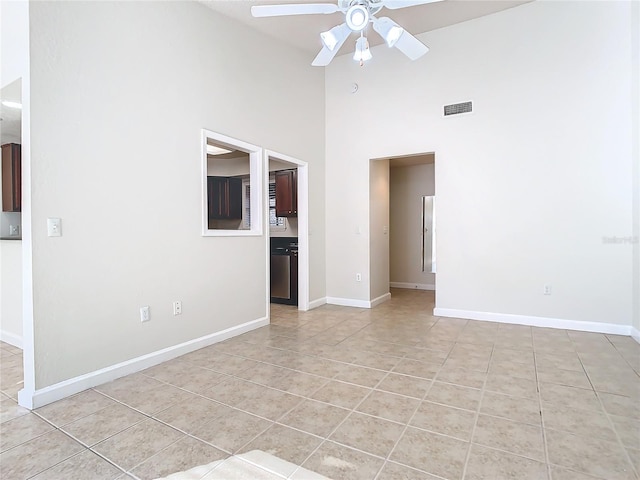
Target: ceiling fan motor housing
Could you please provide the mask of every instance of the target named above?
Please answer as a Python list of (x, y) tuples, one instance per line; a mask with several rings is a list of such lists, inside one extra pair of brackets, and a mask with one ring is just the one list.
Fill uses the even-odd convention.
[(383, 6), (381, 1), (372, 2), (368, 0), (339, 0), (339, 7), (345, 11), (345, 19), (347, 24), (352, 31), (357, 32), (362, 31), (368, 24), (371, 20), (372, 16), (381, 10)]
[(350, 7), (349, 8), (346, 13), (346, 22), (350, 29), (355, 32), (362, 31), (366, 27), (369, 22), (370, 14), (369, 16), (369, 11), (366, 5), (357, 4)]

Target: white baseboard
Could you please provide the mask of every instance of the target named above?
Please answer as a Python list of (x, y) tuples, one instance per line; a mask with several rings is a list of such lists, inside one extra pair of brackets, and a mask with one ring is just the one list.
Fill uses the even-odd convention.
[(384, 302), (389, 300), (391, 297), (390, 291), (370, 301), (370, 307), (368, 308), (372, 308)]
[(634, 338), (635, 341), (640, 344), (640, 330), (636, 329), (635, 327), (631, 327), (631, 331), (630, 334), (632, 338)]
[(550, 328), (585, 331), (599, 333), (625, 335), (627, 336), (632, 335), (633, 327), (626, 325), (603, 323), (553, 318), (522, 315), (482, 312), (443, 308), (434, 308), (434, 316), (447, 317), (496, 322)]
[(0, 330), (0, 341), (4, 342), (21, 349), (23, 348), (22, 336), (11, 333), (4, 330)]
[(370, 303), (369, 301), (353, 299), (336, 297), (326, 297), (326, 303), (328, 304), (342, 306), (362, 308), (370, 308)]
[(185, 354), (269, 324), (268, 318), (265, 317), (173, 346), (73, 378), (58, 383), (47, 387), (30, 392), (23, 390), (19, 391), (19, 404), (24, 407), (32, 409), (40, 407), (69, 396), (116, 379), (151, 367)]
[(411, 289), (426, 290), (435, 291), (436, 287), (435, 284), (421, 284), (401, 282), (390, 282), (390, 287), (395, 288), (407, 289)]
[(327, 302), (327, 297), (323, 297), (309, 302), (309, 310), (314, 309), (326, 304)]
[(386, 293), (370, 301), (364, 300), (353, 299), (336, 297), (326, 297), (326, 302), (327, 304), (343, 306), (361, 308), (372, 308), (390, 299), (392, 294)]

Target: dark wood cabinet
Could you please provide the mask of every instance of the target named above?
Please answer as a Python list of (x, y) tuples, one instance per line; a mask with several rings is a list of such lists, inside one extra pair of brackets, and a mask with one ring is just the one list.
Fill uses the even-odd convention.
[(12, 143), (9, 143), (1, 146), (2, 154), (2, 210), (6, 212), (21, 212), (21, 145)]
[(242, 178), (228, 177), (208, 176), (207, 182), (208, 216), (210, 220), (238, 220), (242, 219)]
[(294, 170), (284, 170), (275, 172), (275, 190), (276, 200), (275, 204), (277, 217), (297, 217), (297, 170), (293, 169)]

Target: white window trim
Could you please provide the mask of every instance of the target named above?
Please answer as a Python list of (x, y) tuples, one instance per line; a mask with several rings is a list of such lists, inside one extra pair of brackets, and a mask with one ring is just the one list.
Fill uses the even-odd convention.
[[(263, 183), (263, 165), (264, 161), (262, 148), (237, 139), (204, 129), (202, 129), (201, 144), (202, 174), (202, 236), (213, 237), (227, 237), (260, 236), (264, 233), (262, 227)], [(250, 229), (235, 230), (213, 229), (208, 229), (207, 184), (207, 139), (213, 140), (216, 144), (236, 150), (248, 153), (250, 158), (250, 178), (252, 223)]]

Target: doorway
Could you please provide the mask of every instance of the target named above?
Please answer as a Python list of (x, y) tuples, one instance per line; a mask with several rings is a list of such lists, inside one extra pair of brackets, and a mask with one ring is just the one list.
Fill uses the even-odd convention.
[(427, 153), (390, 159), (389, 190), (390, 231), (389, 254), (390, 269), (389, 276), (390, 287), (426, 290), (435, 290), (435, 269), (432, 264), (435, 259), (435, 226), (433, 219), (435, 200), (435, 153)]
[[(286, 155), (267, 150), (265, 154), (265, 172), (266, 182), (265, 195), (266, 257), (266, 275), (268, 314), (270, 318), (272, 304), (296, 305), (298, 310), (306, 312), (309, 308), (309, 271), (308, 206), (308, 170), (307, 163)], [(287, 208), (282, 212), (278, 211), (276, 205), (276, 177), (278, 177), (278, 189), (287, 188), (287, 195), (280, 194), (278, 200), (288, 202)]]
[(435, 152), (424, 153), (372, 159), (370, 163), (370, 218), (371, 298), (373, 303), (391, 292), (391, 288), (436, 291), (435, 257)]

